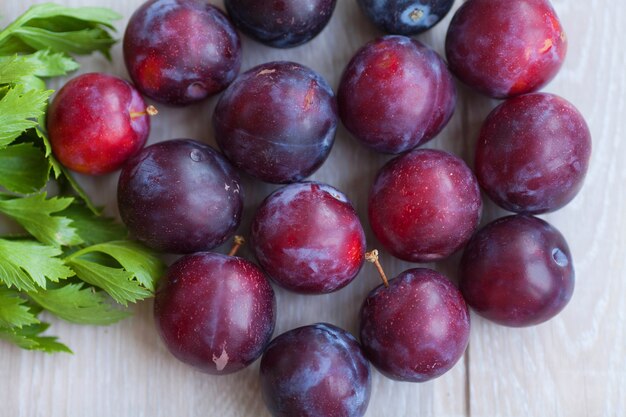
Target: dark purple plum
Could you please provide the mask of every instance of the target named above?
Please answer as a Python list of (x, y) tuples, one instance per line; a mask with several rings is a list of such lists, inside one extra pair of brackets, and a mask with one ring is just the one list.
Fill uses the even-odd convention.
[(452, 77), (440, 56), (429, 47), (416, 40), (402, 36), (386, 36), (368, 43), (356, 53), (343, 73), (338, 92), (339, 115), (346, 128), (365, 145), (377, 151), (395, 154), (407, 151), (432, 139), (443, 129), (453, 115), (456, 103), (456, 91)]
[(240, 258), (207, 252), (201, 252), (184, 256), (170, 266), (166, 274), (161, 280), (155, 297), (154, 314), (158, 331), (169, 351), (180, 360), (206, 373), (221, 375), (235, 372), (249, 365), (260, 357), (271, 338), (274, 329), (276, 304), (273, 289), (260, 269), (250, 262)]
[(100, 73), (87, 73), (71, 79), (55, 96), (49, 108), (47, 119), (47, 128), (53, 153), (58, 160), (67, 168), (81, 173), (94, 175), (105, 174), (119, 169), (128, 158), (139, 152), (146, 142), (150, 129), (149, 115), (157, 111), (152, 107), (147, 107), (139, 92), (129, 83), (117, 77)]
[(329, 21), (335, 8), (336, 0), (225, 0), (224, 4), (229, 15), (237, 27), (246, 34), (259, 41), (272, 47), (285, 48), (294, 47), (310, 41), (322, 31)]
[(483, 94), (496, 98), (505, 98), (536, 91), (552, 80), (562, 66), (567, 50), (567, 39), (558, 17), (548, 0), (467, 0), (456, 12), (448, 29), (445, 46), (447, 59), (451, 70), (461, 81)]
[(444, 18), (450, 10), (455, 0), (358, 0), (358, 4), (370, 20), (381, 30), (391, 34), (404, 35), (409, 36), (421, 33), (431, 28)]
[(120, 215), (132, 236), (153, 249), (173, 253), (190, 253), (214, 248), (233, 235), (240, 223), (243, 206), (243, 193), (238, 175), (226, 159), (209, 146), (193, 140), (178, 139), (158, 143), (145, 148), (137, 155), (129, 160), (123, 169), (119, 179), (117, 194)]
[(185, 105), (202, 100), (223, 90), (234, 80), (239, 71), (241, 63), (241, 51), (240, 40), (234, 27), (222, 11), (207, 1), (195, 0), (151, 0), (144, 3), (131, 17), (126, 30), (123, 43), (125, 63), (131, 78), (143, 94), (157, 101), (173, 105)]
[(274, 183), (289, 183), (298, 181), (310, 175), (318, 169), (326, 159), (333, 145), (337, 122), (336, 102), (331, 88), (322, 77), (310, 69), (299, 64), (290, 62), (272, 62), (255, 67), (241, 75), (226, 91), (218, 102), (213, 118), (214, 131), (218, 145), (235, 166), (264, 181)]
[(252, 246), (259, 263), (272, 279), (285, 288), (300, 293), (316, 294), (332, 292), (340, 289), (349, 284), (356, 276), (364, 263), (365, 235), (359, 219), (353, 207), (344, 194), (329, 185), (313, 182), (305, 182), (286, 186), (276, 191), (265, 199), (257, 210), (251, 228)]
[(516, 215), (499, 219), (482, 228), (467, 245), (461, 261), (460, 270), (460, 288), (467, 303), (480, 315), (499, 324), (516, 327), (535, 325), (547, 321), (559, 313), (567, 305), (573, 294), (575, 277), (572, 258), (566, 241), (558, 230), (543, 220), (527, 215)]
[(581, 188), (587, 171), (591, 152), (591, 137), (589, 129), (583, 117), (573, 105), (558, 96), (544, 93), (534, 93), (509, 99), (494, 109), (483, 124), (477, 144), (475, 165), (478, 181), (493, 201), (509, 211), (538, 214), (557, 210), (571, 201)]
[(376, 368), (391, 379), (413, 382), (424, 382), (440, 376), (452, 368), (463, 354), (469, 342), (470, 326), (470, 318), (467, 306), (459, 290), (444, 276), (433, 270), (421, 268), (407, 270), (389, 282), (389, 288), (381, 284), (366, 297), (360, 312), (360, 337), (366, 356)]
[(433, 262), (447, 257), (462, 247), (469, 239), (478, 226), (482, 210), (482, 203), (478, 184), (472, 172), (460, 158), (444, 151), (425, 149), (412, 151), (389, 161), (379, 172), (370, 190), (368, 208), (370, 224), (375, 235), (387, 250), (396, 257), (411, 262)]
[(273, 340), (262, 357), (260, 369), (262, 395), (265, 403), (273, 417), (292, 417), (296, 416), (317, 417), (360, 417), (365, 414), (370, 398), (371, 385), (370, 366), (355, 338), (347, 332), (330, 324), (319, 323), (298, 328), (284, 333)]

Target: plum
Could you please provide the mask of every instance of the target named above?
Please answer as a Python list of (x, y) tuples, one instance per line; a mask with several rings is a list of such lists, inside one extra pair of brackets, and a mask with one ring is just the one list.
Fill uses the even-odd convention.
[(370, 366), (355, 338), (346, 331), (326, 323), (320, 323), (291, 330), (279, 336), (271, 342), (261, 360), (260, 373), (263, 399), (273, 417), (292, 417), (296, 416), (319, 417), (362, 417), (365, 413), (370, 399), (371, 385)]
[(223, 90), (234, 80), (239, 71), (241, 63), (241, 49), (240, 40), (234, 27), (223, 12), (206, 1), (194, 0), (148, 0), (131, 17), (124, 36), (123, 45), (125, 63), (131, 78), (143, 94), (160, 102), (173, 105), (186, 105), (202, 100)]
[(217, 142), (224, 153), (235, 166), (264, 181), (274, 183), (289, 183), (299, 181), (315, 172), (327, 158), (334, 143), (337, 121), (337, 113), (334, 95), (328, 83), (319, 75), (310, 69), (299, 64), (290, 62), (272, 62), (257, 66), (241, 75), (226, 91), (220, 99), (214, 112), (213, 125)]
[(498, 219), (488, 224), (477, 233), (468, 244), (462, 258), (459, 270), (460, 288), (467, 303), (480, 315), (499, 324), (515, 327), (536, 325), (552, 318), (566, 306), (573, 294), (575, 276), (572, 258), (568, 245), (561, 233), (550, 224), (540, 219), (527, 215), (516, 215)]
[(451, 154), (440, 150), (418, 149), (395, 158), (386, 164), (379, 172), (370, 190), (368, 208), (370, 224), (375, 235), (387, 250), (396, 257), (411, 262), (429, 262), (444, 259), (462, 247), (469, 239), (478, 226), (482, 210), (482, 203), (478, 184), (472, 172), (462, 160)]
[(285, 186), (267, 197), (257, 209), (251, 228), (252, 247), (260, 264), (272, 279), (280, 285), (292, 291), (309, 294), (316, 294), (332, 292), (344, 287), (356, 277), (364, 262), (365, 242), (365, 235), (357, 214), (345, 195), (331, 186), (314, 182), (305, 182)]
[(572, 200), (581, 188), (587, 171), (591, 153), (591, 138), (589, 129), (583, 117), (573, 105), (556, 95), (543, 93), (533, 93), (509, 99), (494, 109), (484, 122), (477, 143), (475, 166), (478, 180), (491, 199), (506, 210), (536, 214), (557, 210)]
[(459, 290), (444, 276), (436, 271), (424, 268), (417, 268), (405, 271), (389, 282), (388, 287), (382, 284), (370, 292), (363, 304), (360, 313), (360, 337), (366, 356), (378, 370), (390, 378), (401, 381), (424, 382), (440, 376), (453, 367), (463, 354), (469, 342), (470, 318), (467, 306)]
[(444, 18), (450, 10), (455, 0), (357, 0), (358, 4), (370, 20), (380, 29), (388, 33), (393, 34), (410, 36), (419, 34), (431, 28)]
[(446, 54), (451, 71), (463, 82), (483, 94), (496, 98), (505, 98), (536, 91), (552, 80), (562, 66), (567, 51), (567, 41), (565, 33), (557, 15), (548, 0), (467, 0), (456, 12), (448, 29), (445, 46)]
[(175, 253), (188, 253), (213, 249), (233, 235), (240, 223), (243, 206), (243, 192), (238, 174), (225, 158), (208, 145), (192, 140), (177, 139), (158, 143), (150, 146), (127, 162), (119, 178), (117, 194), (120, 215), (132, 236), (148, 246), (159, 251)]
[(360, 49), (349, 63), (342, 76), (338, 92), (339, 115), (344, 125), (350, 133), (368, 147), (380, 152), (395, 154), (405, 152), (434, 138), (445, 126), (453, 115), (456, 103), (456, 91), (452, 77), (442, 59), (435, 51), (418, 41), (404, 36), (386, 36), (370, 42)]
[(273, 333), (276, 315), (276, 302), (273, 290), (263, 272), (251, 262), (236, 257), (206, 252), (198, 252), (181, 258), (170, 266), (166, 274), (161, 280), (155, 297), (154, 310), (155, 321), (160, 335), (170, 352), (180, 360), (206, 373), (222, 375), (238, 371), (249, 365), (261, 356)]
[(127, 159), (139, 152), (146, 142), (150, 131), (149, 115), (156, 115), (156, 108), (147, 106), (138, 91), (128, 82), (112, 75), (100, 73), (87, 73), (71, 79), (57, 93), (49, 108), (47, 119), (47, 128), (52, 149), (55, 156), (65, 167), (80, 173), (95, 175), (110, 173), (120, 168)]
[(284, 48), (294, 47), (310, 41), (322, 31), (329, 21), (335, 8), (336, 0), (225, 0), (224, 4), (229, 15), (239, 29), (256, 40), (273, 47)]

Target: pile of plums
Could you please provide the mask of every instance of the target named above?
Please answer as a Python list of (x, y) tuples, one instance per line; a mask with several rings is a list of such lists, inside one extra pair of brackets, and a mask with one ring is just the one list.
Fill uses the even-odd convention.
[[(345, 68), (336, 97), (328, 83), (315, 71), (295, 62), (268, 62), (238, 75), (241, 61), (240, 39), (235, 27), (266, 45), (289, 48), (311, 40), (325, 27), (332, 15), (336, 0), (225, 0), (228, 16), (204, 0), (149, 0), (131, 18), (124, 37), (124, 59), (134, 85), (106, 74), (88, 74), (73, 79), (58, 93), (49, 110), (48, 127), (54, 153), (69, 169), (98, 175), (123, 167), (118, 186), (119, 214), (133, 236), (154, 250), (185, 255), (170, 266), (157, 291), (154, 310), (157, 327), (166, 346), (177, 358), (207, 373), (226, 374), (245, 368), (262, 355), (260, 370), (263, 399), (274, 416), (363, 416), (370, 397), (370, 362), (391, 379), (419, 382), (438, 377), (455, 365), (467, 347), (471, 327), (467, 304), (483, 317), (508, 326), (530, 326), (550, 319), (565, 307), (574, 290), (574, 268), (566, 240), (553, 226), (531, 215), (555, 211), (572, 200), (582, 185), (590, 157), (590, 132), (581, 114), (563, 98), (537, 91), (554, 77), (564, 61), (568, 41), (549, 0), (466, 0), (452, 19), (445, 43), (447, 63), (430, 47), (410, 37), (438, 23), (452, 7), (453, 0), (357, 0), (363, 11), (379, 28), (391, 34), (374, 40), (359, 49)], [(268, 278), (285, 289), (306, 294), (329, 293), (346, 287), (360, 271), (366, 257), (377, 263), (376, 253), (366, 253), (365, 235), (360, 219), (344, 194), (330, 185), (303, 180), (321, 167), (332, 149), (338, 120), (361, 142), (375, 151), (399, 155), (382, 167), (370, 189), (368, 206), (369, 224), (385, 250), (399, 258), (413, 263), (440, 261), (465, 247), (460, 266), (460, 290), (442, 274), (427, 268), (410, 269), (372, 290), (360, 311), (360, 342), (343, 330), (324, 322), (291, 330), (271, 341), (276, 318), (276, 300)], [(453, 75), (473, 89), (492, 98), (506, 99), (486, 118), (478, 138), (473, 172), (462, 159), (446, 151), (416, 148), (434, 138), (452, 118), (457, 98)], [(183, 106), (223, 92), (211, 120), (220, 151), (192, 139), (165, 140), (143, 149), (154, 109), (146, 105), (138, 92), (162, 104)], [(208, 252), (232, 237), (240, 222), (244, 200), (238, 169), (268, 183), (287, 184), (272, 193), (258, 207), (248, 236), (259, 266), (235, 255), (240, 239), (229, 255)], [(494, 203), (517, 214), (494, 221), (477, 231), (482, 213), (481, 187)]]

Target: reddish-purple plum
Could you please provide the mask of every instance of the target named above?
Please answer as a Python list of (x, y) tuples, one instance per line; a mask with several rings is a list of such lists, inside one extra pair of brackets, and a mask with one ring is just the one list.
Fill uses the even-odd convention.
[(432, 139), (443, 129), (452, 116), (456, 103), (456, 92), (452, 77), (442, 59), (435, 51), (418, 41), (404, 36), (386, 36), (368, 43), (355, 54), (342, 75), (338, 92), (338, 104), (340, 118), (349, 132), (367, 146), (377, 151), (395, 154), (407, 151)]
[(389, 288), (381, 284), (366, 297), (360, 312), (360, 338), (367, 358), (385, 375), (396, 380), (415, 382), (424, 382), (442, 375), (454, 366), (463, 354), (468, 344), (470, 329), (470, 319), (467, 306), (459, 290), (444, 276), (433, 270), (421, 268), (407, 270), (389, 282)]
[(336, 4), (336, 0), (225, 0), (224, 4), (229, 15), (237, 27), (250, 36), (267, 45), (280, 48), (287, 48), (297, 46), (309, 41), (319, 34), (329, 22)]
[(460, 249), (469, 239), (478, 226), (482, 210), (482, 205), (479, 187), (475, 177), (467, 165), (459, 158), (445, 151), (425, 149), (413, 151), (395, 158), (386, 164), (379, 172), (370, 190), (368, 208), (370, 224), (374, 233), (384, 247), (396, 257), (411, 262), (429, 262), (443, 259)]
[(148, 108), (138, 91), (129, 83), (117, 77), (100, 73), (87, 73), (71, 79), (56, 95), (49, 108), (47, 119), (47, 128), (52, 149), (55, 156), (65, 167), (81, 173), (94, 175), (110, 173), (120, 168), (127, 159), (139, 152), (146, 142), (150, 129), (149, 114), (156, 111), (152, 106)]
[(496, 98), (505, 98), (536, 91), (552, 80), (559, 70), (565, 58), (567, 47), (566, 35), (554, 10), (548, 0), (467, 0), (456, 12), (448, 29), (445, 50), (451, 71), (464, 83), (484, 94)]
[(444, 18), (450, 10), (455, 0), (357, 0), (358, 4), (367, 16), (379, 29), (391, 34), (404, 35), (409, 36), (421, 33), (431, 28)]
[(213, 124), (218, 145), (235, 166), (264, 181), (274, 183), (289, 183), (298, 181), (310, 175), (318, 169), (326, 159), (334, 142), (337, 120), (336, 102), (331, 88), (322, 77), (310, 69), (299, 64), (290, 62), (272, 62), (255, 67), (240, 76), (226, 91), (218, 102), (213, 118)]
[(575, 107), (567, 101), (555, 95), (543, 93), (534, 93), (509, 99), (494, 109), (483, 124), (477, 144), (475, 165), (478, 181), (493, 201), (509, 211), (538, 214), (557, 210), (572, 200), (581, 188), (586, 174), (591, 153), (591, 135), (585, 120)]
[(460, 268), (460, 288), (467, 303), (480, 315), (499, 324), (516, 327), (535, 325), (547, 321), (556, 315), (567, 305), (573, 294), (575, 277), (572, 259), (567, 242), (558, 230), (543, 220), (527, 215), (517, 215), (499, 219), (482, 228), (469, 242), (462, 257)]
[(354, 209), (344, 194), (334, 188), (324, 184), (313, 182), (305, 182), (286, 186), (276, 191), (265, 199), (257, 210), (251, 228), (252, 247), (261, 266), (279, 285), (296, 292), (315, 294), (333, 292), (349, 284), (357, 275), (364, 261), (365, 235), (359, 219)]
[(124, 57), (129, 74), (139, 90), (148, 97), (163, 103), (175, 105), (185, 105), (202, 100), (223, 90), (234, 80), (240, 68), (241, 60), (241, 51), (240, 40), (234, 27), (225, 15), (217, 8), (207, 1), (195, 0), (148, 0), (131, 17), (126, 30), (123, 43)]
[(273, 340), (262, 357), (260, 369), (262, 395), (265, 403), (273, 417), (292, 417), (296, 416), (317, 417), (362, 417), (365, 413), (370, 399), (371, 385), (370, 366), (361, 349), (360, 345), (351, 334), (330, 324), (320, 323), (298, 328), (284, 333)]
[(240, 258), (207, 252), (200, 252), (190, 255), (186, 255), (171, 265), (161, 281), (155, 297), (154, 314), (157, 327), (162, 339), (170, 352), (180, 360), (206, 373), (221, 375), (235, 372), (249, 365), (260, 357), (271, 338), (274, 329), (276, 304), (273, 289), (260, 269), (250, 262)]
[(177, 139), (158, 143), (145, 148), (125, 165), (120, 176), (118, 186), (118, 205), (121, 217), (132, 236), (153, 249), (173, 253), (189, 253), (211, 249), (221, 244), (234, 233), (240, 223), (243, 206), (243, 195), (238, 174), (225, 158), (208, 145), (192, 140)]

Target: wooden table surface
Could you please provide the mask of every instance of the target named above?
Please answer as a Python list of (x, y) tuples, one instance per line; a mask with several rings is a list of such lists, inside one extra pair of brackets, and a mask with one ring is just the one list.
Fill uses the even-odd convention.
[[(569, 36), (569, 51), (563, 70), (545, 90), (561, 95), (576, 105), (587, 119), (593, 135), (593, 157), (584, 189), (568, 207), (543, 217), (557, 227), (568, 239), (575, 262), (577, 281), (573, 299), (559, 317), (533, 328), (514, 329), (497, 326), (472, 314), (471, 342), (465, 355), (451, 371), (434, 381), (420, 384), (392, 382), (373, 370), (372, 396), (367, 416), (503, 417), (507, 416), (626, 417), (626, 142), (626, 38), (622, 29), (626, 18), (626, 1), (592, 0), (587, 1), (557, 0), (553, 3)], [(75, 355), (26, 352), (5, 343), (0, 343), (0, 416), (140, 417), (175, 416), (267, 416), (259, 391), (258, 363), (234, 375), (218, 377), (201, 374), (173, 358), (160, 341), (153, 324), (151, 301), (136, 306), (134, 317), (112, 327), (84, 327), (65, 323), (50, 316), (53, 331), (75, 351)], [(359, 47), (380, 33), (363, 18), (353, 0), (338, 0), (335, 13), (327, 29), (311, 43), (292, 50), (270, 49), (243, 37), (243, 70), (266, 61), (289, 60), (300, 62), (320, 72), (336, 88), (343, 67)], [(295, 327), (321, 321), (333, 323), (354, 333), (357, 328), (357, 311), (368, 290), (379, 284), (374, 269), (367, 264), (353, 284), (331, 296), (301, 296), (277, 288), (278, 316), (275, 336)], [(364, 222), (370, 247), (378, 246), (366, 222), (367, 190), (375, 174), (388, 158), (363, 148), (340, 127), (331, 157), (312, 179), (329, 182), (348, 194)], [(479, 96), (459, 85), (460, 99), (453, 119), (440, 136), (426, 146), (453, 151), (471, 164), (475, 139), (482, 120), (497, 102)], [(162, 108), (154, 120), (150, 143), (184, 136), (215, 144), (209, 123), (216, 98), (185, 109)], [(95, 200), (117, 215), (114, 193), (117, 175), (100, 178), (79, 178)], [(250, 218), (257, 204), (275, 187), (245, 177), (246, 213), (240, 232), (247, 235)], [(110, 7), (125, 15), (118, 25), (121, 34), (131, 13), (139, 6), (142, 0), (61, 0), (66, 6), (93, 5)], [(83, 59), (81, 71), (103, 71), (127, 77), (119, 44), (114, 48), (112, 64), (99, 55)], [(36, 1), (0, 0), (2, 27)], [(446, 31), (452, 12), (441, 24), (418, 38), (442, 53)], [(383, 255), (382, 261), (391, 277), (413, 265)], [(432, 266), (455, 279), (459, 254), (446, 261)], [(506, 213), (487, 202), (483, 217), (483, 224)]]

